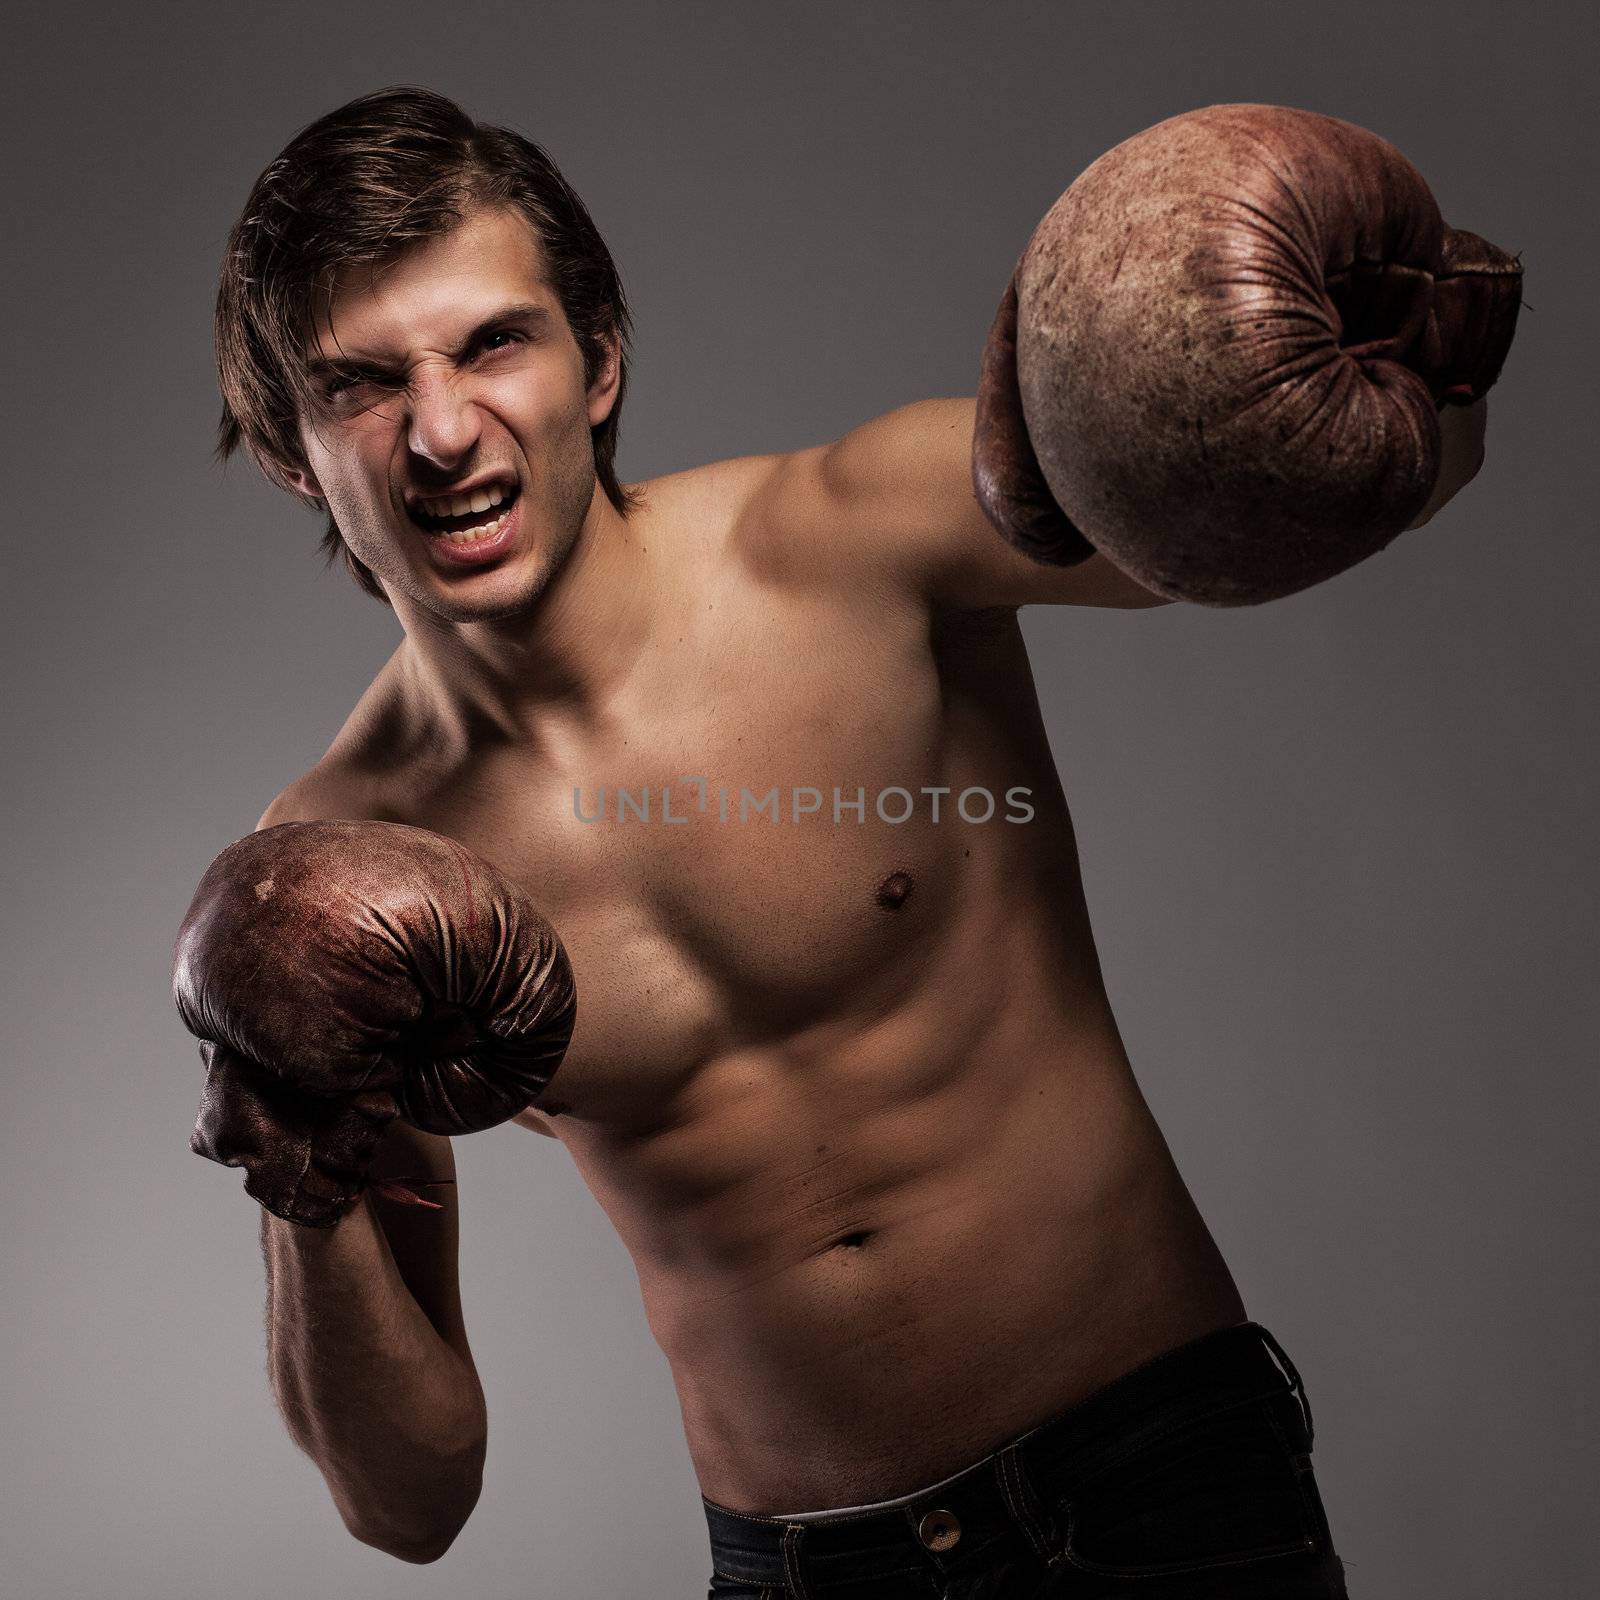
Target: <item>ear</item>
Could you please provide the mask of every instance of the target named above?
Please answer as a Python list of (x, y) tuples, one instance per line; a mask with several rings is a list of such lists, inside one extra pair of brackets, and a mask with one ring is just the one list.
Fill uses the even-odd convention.
[(599, 426), (607, 419), (615, 403), (620, 383), (621, 366), (620, 351), (620, 339), (614, 330), (602, 336), (605, 353), (599, 369), (588, 390), (588, 414), (591, 427)]
[(295, 468), (283, 468), (282, 473), (285, 486), (305, 497), (322, 501), (323, 497), (319, 483), (309, 472)]

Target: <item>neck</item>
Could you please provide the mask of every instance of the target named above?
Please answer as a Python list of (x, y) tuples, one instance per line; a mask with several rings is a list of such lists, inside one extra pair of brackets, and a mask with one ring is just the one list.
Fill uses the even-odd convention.
[(618, 513), (597, 485), (578, 539), (540, 593), (517, 614), (488, 621), (460, 623), (443, 619), (403, 593), (391, 596), (406, 636), (400, 652), (402, 671), (433, 712), (467, 744), (497, 738), (528, 740), (552, 717), (591, 722), (600, 716), (613, 689), (628, 676), (647, 638), (654, 595), (638, 513), (631, 522)]

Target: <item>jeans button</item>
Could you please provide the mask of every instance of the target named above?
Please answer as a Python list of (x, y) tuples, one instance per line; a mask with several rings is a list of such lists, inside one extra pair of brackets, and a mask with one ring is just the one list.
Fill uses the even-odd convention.
[(918, 1536), (928, 1549), (940, 1552), (950, 1550), (961, 1538), (961, 1526), (954, 1514), (947, 1510), (940, 1509), (928, 1512), (918, 1524)]

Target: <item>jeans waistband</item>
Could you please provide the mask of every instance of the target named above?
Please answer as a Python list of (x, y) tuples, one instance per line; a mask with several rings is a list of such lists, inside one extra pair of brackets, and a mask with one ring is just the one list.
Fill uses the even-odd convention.
[(1298, 1402), (1306, 1452), (1311, 1448), (1312, 1418), (1300, 1376), (1272, 1333), (1258, 1323), (1248, 1322), (1208, 1333), (1144, 1363), (904, 1505), (800, 1524), (737, 1512), (703, 1498), (715, 1571), (729, 1578), (799, 1596), (827, 1590), (830, 1566), (842, 1573), (869, 1561), (885, 1576), (894, 1571), (939, 1570), (940, 1513), (959, 1519), (961, 1551), (969, 1553), (1002, 1533), (1021, 1534), (1041, 1556), (1055, 1537), (1045, 1506), (1067, 1485), (1109, 1463), (1146, 1437), (1244, 1403), (1292, 1391)]

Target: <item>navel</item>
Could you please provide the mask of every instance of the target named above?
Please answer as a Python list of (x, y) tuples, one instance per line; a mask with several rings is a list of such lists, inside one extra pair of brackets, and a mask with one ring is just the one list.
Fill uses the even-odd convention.
[(871, 1230), (860, 1230), (848, 1234), (835, 1241), (829, 1248), (838, 1249), (858, 1249), (870, 1239), (872, 1235)]

